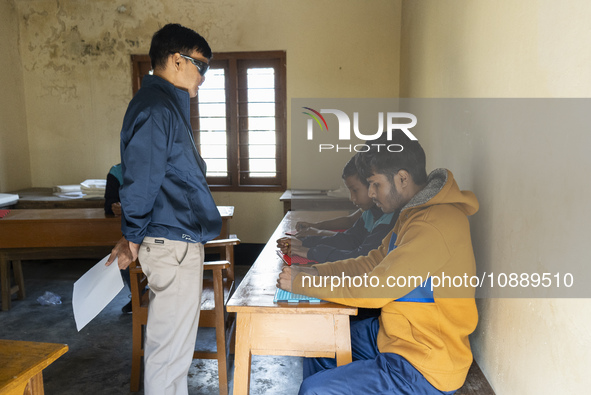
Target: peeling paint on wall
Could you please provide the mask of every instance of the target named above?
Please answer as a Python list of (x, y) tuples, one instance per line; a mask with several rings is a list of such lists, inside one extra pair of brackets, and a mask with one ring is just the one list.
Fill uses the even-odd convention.
[(128, 57), (130, 53), (139, 48), (141, 44), (141, 40), (127, 37), (122, 31), (123, 27), (120, 22), (114, 23), (112, 27), (106, 26), (97, 31), (88, 31), (87, 27), (78, 24), (66, 18), (60, 19), (61, 12), (36, 11), (34, 10), (23, 16), (23, 23), (21, 27), (21, 35), (26, 38), (28, 43), (26, 52), (22, 55), (36, 60), (28, 65), (25, 70), (31, 71), (55, 65), (61, 66), (72, 62), (85, 64), (92, 58), (107, 58), (111, 60), (123, 57)]

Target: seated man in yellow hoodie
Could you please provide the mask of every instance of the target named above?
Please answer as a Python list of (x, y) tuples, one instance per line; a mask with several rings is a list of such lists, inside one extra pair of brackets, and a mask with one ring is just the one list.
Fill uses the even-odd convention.
[(468, 218), (478, 210), (478, 201), (472, 192), (460, 190), (449, 169), (437, 169), (427, 176), (424, 152), (418, 141), (412, 141), (401, 133), (396, 133), (392, 142), (403, 146), (402, 152), (389, 152), (385, 146), (374, 145), (370, 151), (359, 154), (359, 169), (369, 182), (369, 195), (386, 214), (401, 209), (398, 221), (380, 246), (365, 256), (301, 268), (285, 267), (279, 277), (278, 288), (350, 306), (381, 309), (381, 316), (351, 323), (352, 363), (338, 367), (333, 359), (322, 358), (304, 359), (304, 380), (300, 389), (301, 395), (362, 394), (452, 394), (464, 383), (472, 358), (468, 337), (475, 329), (478, 318), (473, 289), (468, 281), (476, 272)]

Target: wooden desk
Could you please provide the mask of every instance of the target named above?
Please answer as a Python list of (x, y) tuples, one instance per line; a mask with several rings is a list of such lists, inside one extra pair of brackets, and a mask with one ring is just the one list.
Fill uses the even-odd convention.
[(5, 395), (44, 394), (42, 371), (53, 362), (68, 350), (68, 346), (63, 344), (30, 342), (22, 341), (0, 340), (0, 394)]
[(298, 191), (286, 190), (279, 199), (284, 205), (284, 214), (293, 209), (294, 211), (308, 210), (312, 211), (323, 210), (343, 210), (352, 211), (358, 209), (348, 198), (328, 196), (326, 193), (320, 194), (312, 194), (298, 193)]
[[(296, 221), (310, 219), (310, 213), (292, 212), (288, 213), (278, 227), (228, 303), (226, 310), (237, 313), (237, 326), (235, 356), (234, 395), (247, 394), (249, 390), (251, 355), (279, 355), (313, 357), (336, 357), (338, 366), (352, 362), (349, 322), (349, 315), (357, 315), (357, 309), (327, 302), (316, 304), (302, 304), (273, 303), (277, 278), (283, 266), (283, 262), (276, 254), (276, 240), (284, 235), (286, 231), (294, 230)], [(337, 216), (328, 212), (315, 212), (313, 219), (318, 220)]]
[(11, 210), (4, 218), (0, 219), (0, 247), (3, 251), (7, 249), (16, 249), (54, 247), (71, 247), (104, 246), (114, 245), (121, 237), (120, 218), (113, 216), (106, 216), (103, 209), (97, 208), (83, 208), (81, 209), (45, 209)]
[[(30, 259), (87, 258), (101, 258), (107, 255), (121, 237), (121, 228), (120, 217), (106, 216), (103, 208), (81, 208), (77, 209), (44, 209), (12, 210), (0, 220), (0, 281), (2, 296), (2, 311), (10, 309), (11, 296), (16, 290), (10, 289), (9, 262)], [(223, 221), (221, 236), (228, 238), (228, 221), (234, 214), (234, 206), (218, 206)], [(19, 298), (24, 298), (24, 287), (21, 286)]]

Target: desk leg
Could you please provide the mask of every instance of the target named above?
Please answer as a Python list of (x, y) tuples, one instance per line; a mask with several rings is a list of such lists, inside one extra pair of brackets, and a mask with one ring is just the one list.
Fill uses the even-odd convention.
[(22, 270), (22, 264), (21, 260), (13, 260), (12, 262), (12, 266), (16, 283), (18, 288), (18, 299), (21, 300), (25, 298), (24, 278)]
[[(38, 374), (34, 376), (30, 379), (24, 392), (24, 394), (39, 395), (44, 395), (44, 389), (42, 372), (39, 372)], [(29, 392), (26, 392), (28, 388)]]
[(235, 348), (235, 365), (233, 391), (233, 395), (245, 395), (249, 393), (250, 381), (251, 357), (250, 331), (251, 325), (251, 313), (237, 313), (236, 347)]
[(352, 362), (351, 340), (350, 335), (350, 323), (349, 316), (345, 315), (334, 315), (335, 326), (334, 330), (335, 336), (336, 350), (336, 354), (337, 366), (341, 366)]
[(11, 296), (10, 277), (9, 262), (4, 254), (0, 252), (0, 283), (1, 293), (2, 311), (9, 311), (11, 304)]

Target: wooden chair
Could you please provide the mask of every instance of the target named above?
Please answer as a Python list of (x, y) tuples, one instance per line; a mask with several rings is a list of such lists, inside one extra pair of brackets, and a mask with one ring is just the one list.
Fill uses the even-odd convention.
[[(239, 244), (239, 239), (222, 239), (209, 242), (205, 245), (206, 250), (215, 248), (225, 260), (204, 263), (204, 271), (211, 271), (213, 275), (211, 279), (204, 277), (199, 327), (214, 327), (216, 332), (216, 352), (195, 351), (193, 359), (217, 359), (218, 363), (219, 387), (219, 394), (228, 395), (228, 355), (234, 343), (235, 327), (235, 315), (227, 313), (225, 307), (234, 289), (234, 275), (233, 246)], [(130, 384), (132, 393), (139, 390), (142, 358), (144, 354), (143, 346), (144, 330), (147, 323), (149, 299), (149, 292), (146, 291), (147, 279), (138, 263), (134, 262), (130, 267), (133, 324), (132, 325), (132, 364)]]

